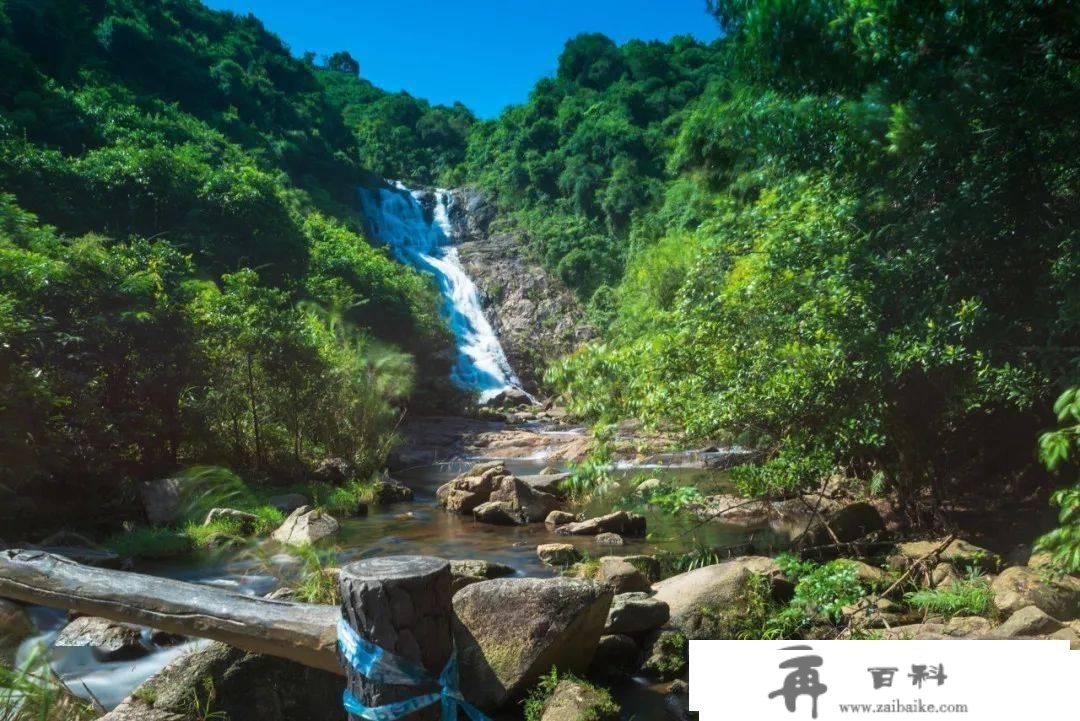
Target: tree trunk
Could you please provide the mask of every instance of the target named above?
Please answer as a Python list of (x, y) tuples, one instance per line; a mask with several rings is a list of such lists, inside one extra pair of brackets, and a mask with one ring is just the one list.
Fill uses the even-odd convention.
[[(450, 571), (447, 560), (421, 556), (395, 556), (367, 559), (346, 565), (340, 571), (340, 586), (344, 618), (362, 638), (423, 668), (434, 678), (439, 677), (452, 651)], [(383, 684), (367, 679), (348, 666), (346, 672), (348, 688), (358, 700), (367, 706), (374, 707), (437, 691), (439, 685), (409, 686)], [(440, 704), (435, 704), (402, 717), (411, 721), (436, 721), (440, 714)]]

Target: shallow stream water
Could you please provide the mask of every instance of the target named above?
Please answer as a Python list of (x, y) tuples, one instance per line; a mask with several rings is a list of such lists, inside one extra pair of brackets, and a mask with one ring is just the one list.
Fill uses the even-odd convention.
[[(415, 491), (414, 501), (369, 508), (368, 515), (343, 521), (341, 534), (335, 539), (341, 563), (372, 555), (422, 554), (454, 559), (480, 559), (512, 566), (519, 576), (553, 577), (558, 571), (539, 562), (535, 546), (550, 542), (572, 542), (590, 556), (642, 553), (683, 553), (699, 544), (718, 548), (741, 545), (751, 538), (758, 551), (783, 546), (788, 537), (788, 528), (764, 526), (754, 528), (714, 523), (703, 524), (683, 514), (673, 515), (649, 508), (632, 507), (647, 517), (648, 535), (645, 539), (627, 539), (624, 547), (599, 547), (593, 538), (557, 536), (542, 524), (523, 526), (497, 526), (475, 522), (471, 517), (447, 513), (435, 505), (435, 490), (474, 462), (470, 461), (435, 465), (398, 473), (398, 478)], [(101, 661), (90, 648), (50, 648), (53, 666), (76, 694), (95, 698), (106, 708), (114, 707), (139, 684), (177, 656), (205, 642), (191, 641), (163, 647), (151, 644), (148, 630), (144, 636), (152, 651), (139, 659), (123, 661)], [(263, 595), (279, 586), (289, 576), (292, 559), (271, 543), (265, 543), (254, 552), (250, 549), (188, 559), (180, 562), (139, 565), (135, 571), (191, 582), (212, 585), (249, 595)], [(599, 515), (626, 503), (622, 500), (645, 475), (671, 480), (681, 485), (695, 484), (706, 493), (728, 488), (724, 472), (678, 468), (644, 470), (617, 470), (614, 475), (622, 478), (621, 486), (586, 507), (586, 515)], [(34, 643), (52, 644), (67, 615), (54, 609), (32, 608), (32, 615), (42, 633), (22, 645), (19, 657), (24, 658)], [(520, 476), (539, 473), (541, 461), (505, 461), (509, 469)]]

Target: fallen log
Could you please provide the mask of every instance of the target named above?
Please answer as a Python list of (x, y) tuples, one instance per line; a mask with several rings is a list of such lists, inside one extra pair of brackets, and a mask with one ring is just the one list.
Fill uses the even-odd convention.
[(250, 597), (216, 588), (141, 574), (85, 566), (41, 550), (0, 550), (0, 597), (143, 625), (168, 632), (220, 641), (249, 652), (272, 655), (339, 674), (343, 673), (336, 652), (336, 626), (340, 613), (339, 607)]

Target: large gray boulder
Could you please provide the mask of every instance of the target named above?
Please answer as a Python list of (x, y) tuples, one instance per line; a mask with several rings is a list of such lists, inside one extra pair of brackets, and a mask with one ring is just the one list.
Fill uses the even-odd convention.
[(992, 638), (999, 638), (1003, 639), (1032, 637), (1044, 634), (1051, 634), (1063, 628), (1064, 624), (1044, 612), (1035, 606), (1027, 606), (1015, 612), (1000, 626), (992, 630), (989, 635)]
[(104, 618), (89, 616), (82, 616), (71, 622), (61, 630), (54, 643), (57, 647), (91, 647), (95, 656), (100, 660), (109, 661), (137, 658), (148, 653), (150, 649), (143, 643), (141, 629), (136, 626), (115, 622)]
[(472, 513), (478, 506), (489, 501), (491, 493), (501, 480), (509, 474), (502, 462), (497, 461), (476, 465), (461, 474), (453, 480), (437, 489), (436, 494), (437, 504), (444, 507), (451, 512), (465, 514)]
[(994, 579), (991, 585), (995, 606), (1003, 616), (1008, 616), (1028, 606), (1035, 606), (1052, 617), (1061, 621), (1067, 621), (1080, 618), (1080, 579), (1071, 576), (1055, 577), (1040, 569), (1033, 569), (1027, 566), (1014, 566), (1006, 569)]
[(652, 585), (656, 599), (667, 604), (670, 611), (670, 623), (691, 638), (700, 638), (702, 633), (707, 633), (708, 619), (718, 611), (740, 602), (753, 574), (762, 574), (774, 578), (780, 575), (780, 569), (770, 557), (746, 556), (682, 573)]
[(493, 489), (489, 497), (489, 502), (505, 502), (510, 504), (518, 514), (523, 522), (530, 523), (541, 522), (553, 511), (558, 509), (560, 503), (555, 496), (535, 489), (515, 476), (507, 476), (502, 479), (497, 487)]
[(302, 506), (294, 511), (271, 536), (275, 540), (284, 544), (297, 546), (313, 544), (337, 534), (341, 528), (337, 520), (325, 512), (313, 509), (309, 506)]
[(596, 535), (602, 533), (615, 533), (623, 536), (636, 537), (644, 537), (646, 529), (646, 522), (644, 516), (626, 511), (618, 511), (610, 514), (560, 526), (554, 531), (559, 535)]
[(632, 636), (662, 627), (669, 620), (670, 612), (667, 603), (641, 591), (614, 595), (604, 628), (604, 634), (622, 634)]
[(553, 666), (567, 672), (584, 673), (589, 666), (603, 629), (612, 597), (610, 590), (594, 582), (567, 578), (539, 579), (515, 578), (486, 581), (470, 585), (454, 594), (453, 603), (455, 615), (454, 634), (459, 656), (462, 692), (471, 702), (484, 709), (495, 709), (525, 694), (539, 678)]
[(268, 656), (249, 654), (215, 641), (189, 654), (177, 657), (99, 721), (208, 721), (207, 704), (215, 715), (230, 721), (348, 721), (340, 700), (345, 686), (343, 676)]

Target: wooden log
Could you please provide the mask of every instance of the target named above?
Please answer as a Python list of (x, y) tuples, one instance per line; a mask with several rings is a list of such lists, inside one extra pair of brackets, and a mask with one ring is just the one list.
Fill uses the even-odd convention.
[[(393, 556), (362, 560), (342, 567), (339, 580), (344, 618), (362, 638), (425, 669), (434, 678), (438, 678), (450, 656), (453, 643), (451, 625), (451, 576), (449, 563), (443, 559), (419, 556)], [(405, 686), (379, 683), (364, 677), (346, 667), (348, 689), (366, 706), (374, 707), (437, 691), (439, 685)], [(434, 721), (439, 718), (441, 706), (437, 703), (405, 716), (411, 721)]]
[(43, 551), (29, 550), (0, 550), (0, 596), (34, 604), (70, 610), (123, 622), (134, 623), (177, 634), (218, 640), (246, 651), (272, 655), (317, 668), (342, 673), (336, 650), (336, 626), (340, 613), (338, 607), (250, 597), (212, 587), (134, 573), (85, 566)]

